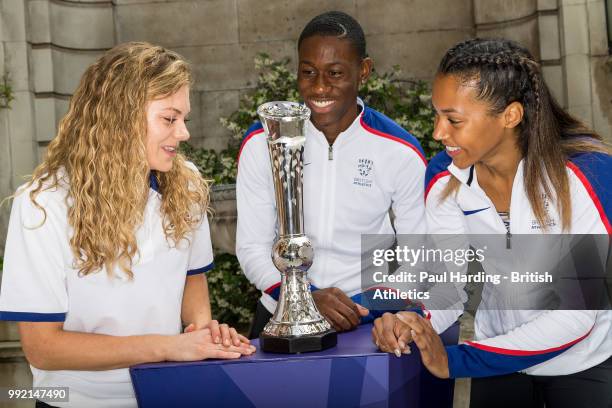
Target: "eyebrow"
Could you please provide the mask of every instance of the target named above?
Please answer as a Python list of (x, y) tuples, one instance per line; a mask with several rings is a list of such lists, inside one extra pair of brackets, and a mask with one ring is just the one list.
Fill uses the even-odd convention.
[[(327, 63), (324, 65), (343, 65), (343, 62), (339, 61), (335, 61)], [(302, 64), (302, 63), (310, 65), (314, 65), (315, 64), (307, 60), (300, 60), (299, 63)]]
[(166, 107), (168, 108), (164, 108), (163, 111), (171, 110), (180, 115), (183, 113), (182, 111), (176, 108), (172, 107)]
[(447, 108), (445, 109), (440, 110), (440, 112), (445, 113), (461, 113), (459, 112), (453, 108)]

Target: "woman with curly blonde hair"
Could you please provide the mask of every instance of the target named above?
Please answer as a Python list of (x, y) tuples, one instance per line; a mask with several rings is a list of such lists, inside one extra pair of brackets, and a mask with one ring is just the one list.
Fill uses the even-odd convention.
[[(177, 153), (179, 143), (188, 139), (189, 90), (192, 80), (189, 64), (176, 53), (145, 43), (128, 43), (114, 47), (87, 69), (43, 161), (35, 170), (29, 182), (18, 190), (14, 199), (9, 226), (0, 301), (0, 319), (18, 321), (22, 345), (33, 372), (35, 386), (64, 386), (71, 390), (69, 406), (136, 406), (135, 399), (127, 368), (134, 364), (167, 360), (184, 361), (212, 358), (236, 358), (253, 352), (254, 348), (232, 328), (212, 320), (205, 272), (212, 268), (212, 251), (207, 215), (209, 186), (193, 166)], [(188, 327), (181, 333), (181, 324)]]

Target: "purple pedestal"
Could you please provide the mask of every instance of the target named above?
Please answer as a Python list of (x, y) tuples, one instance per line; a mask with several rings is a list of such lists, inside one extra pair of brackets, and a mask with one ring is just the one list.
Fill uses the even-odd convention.
[[(377, 351), (371, 340), (371, 325), (364, 325), (353, 331), (339, 335), (337, 347), (320, 352), (291, 355), (266, 353), (258, 351), (254, 355), (236, 360), (211, 360), (183, 363), (163, 363), (145, 364), (132, 367), (130, 371), (139, 406), (143, 408), (176, 406), (187, 407), (309, 407), (440, 407), (452, 407), (454, 381), (434, 379), (422, 366), (417, 348), (413, 346), (413, 354), (398, 357)], [(456, 323), (442, 335), (445, 344), (456, 344), (460, 326)]]

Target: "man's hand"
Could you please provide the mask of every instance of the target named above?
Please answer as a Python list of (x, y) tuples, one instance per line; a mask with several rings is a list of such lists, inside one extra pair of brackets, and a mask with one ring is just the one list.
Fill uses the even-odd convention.
[(360, 322), (360, 318), (369, 315), (369, 310), (354, 302), (340, 289), (333, 287), (332, 288), (320, 289), (312, 292), (313, 298), (318, 309), (321, 313), (332, 325), (336, 331), (345, 331), (350, 330), (358, 326)]
[(412, 338), (420, 351), (422, 361), (425, 366), (434, 376), (444, 379), (449, 377), (448, 357), (444, 346), (439, 335), (434, 330), (429, 320), (423, 318), (416, 313), (406, 312), (400, 312), (396, 314), (397, 318), (410, 327)]
[[(372, 330), (372, 339), (379, 349), (384, 352), (393, 353), (399, 358), (402, 354), (410, 354), (411, 350), (409, 344), (412, 341), (411, 330), (410, 326), (404, 323), (394, 314), (386, 312), (382, 317), (375, 319)], [(408, 314), (413, 312), (404, 312)]]

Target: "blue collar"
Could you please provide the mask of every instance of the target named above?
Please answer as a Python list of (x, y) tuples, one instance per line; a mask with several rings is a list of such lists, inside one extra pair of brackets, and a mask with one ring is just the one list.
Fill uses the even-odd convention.
[(156, 176), (156, 172), (155, 171), (151, 171), (149, 175), (149, 186), (154, 190), (159, 193), (159, 184)]

